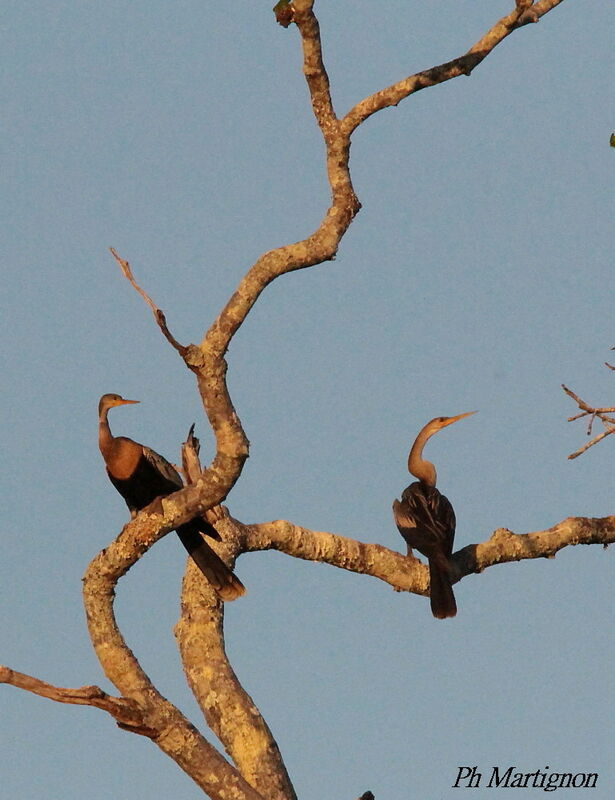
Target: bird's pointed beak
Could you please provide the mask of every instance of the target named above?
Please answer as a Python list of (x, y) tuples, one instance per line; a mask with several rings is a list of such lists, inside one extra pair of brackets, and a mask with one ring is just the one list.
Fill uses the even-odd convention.
[(141, 402), (137, 400), (133, 400), (123, 399), (121, 401), (117, 401), (119, 405), (124, 404), (136, 404)]
[(471, 412), (467, 412), (451, 417), (447, 420), (446, 425), (449, 425), (459, 420), (477, 413), (477, 411), (473, 411)]

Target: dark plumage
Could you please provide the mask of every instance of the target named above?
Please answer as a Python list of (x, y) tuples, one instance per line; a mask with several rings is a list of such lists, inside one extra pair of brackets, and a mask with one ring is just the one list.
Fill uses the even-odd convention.
[(436, 486), (437, 475), (434, 465), (422, 458), (422, 450), (429, 438), (444, 427), (475, 412), (470, 412), (452, 417), (439, 417), (432, 420), (421, 430), (411, 449), (408, 461), (408, 472), (420, 479), (408, 486), (402, 493), (401, 501), (395, 500), (393, 504), (393, 515), (399, 531), (406, 541), (409, 549), (414, 548), (428, 559), (430, 575), (430, 598), (432, 614), (437, 618), (454, 617), (457, 611), (450, 573), (450, 561), (454, 541), (456, 521), (453, 509), (447, 498), (439, 492)]
[[(127, 400), (116, 394), (105, 394), (99, 402), (99, 446), (104, 459), (110, 480), (126, 502), (132, 516), (157, 498), (167, 496), (183, 488), (183, 482), (177, 470), (165, 459), (153, 450), (126, 437), (113, 437), (108, 424), (107, 415), (110, 408), (120, 405), (139, 402)], [(219, 538), (214, 528), (200, 515), (178, 527), (176, 531), (182, 543), (220, 598), (227, 601), (235, 599), (245, 593), (245, 587), (203, 538), (203, 533)]]

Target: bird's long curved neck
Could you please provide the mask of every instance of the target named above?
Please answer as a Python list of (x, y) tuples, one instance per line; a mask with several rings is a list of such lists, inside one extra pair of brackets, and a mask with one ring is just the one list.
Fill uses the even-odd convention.
[(108, 471), (110, 475), (119, 480), (125, 480), (131, 478), (143, 453), (143, 447), (129, 438), (123, 437), (113, 437), (107, 419), (108, 408), (102, 408), (99, 417), (99, 447)]
[(114, 438), (110, 429), (107, 417), (109, 408), (105, 408), (101, 412), (99, 416), (98, 441), (100, 450), (106, 461), (113, 448)]
[(408, 461), (408, 471), (422, 483), (432, 487), (436, 487), (437, 475), (434, 464), (422, 458), (423, 449), (428, 439), (435, 433), (429, 422), (419, 433), (410, 451)]

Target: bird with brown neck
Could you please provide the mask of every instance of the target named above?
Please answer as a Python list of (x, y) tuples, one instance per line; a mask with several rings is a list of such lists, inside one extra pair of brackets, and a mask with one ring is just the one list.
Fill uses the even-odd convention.
[(454, 511), (449, 501), (436, 487), (437, 475), (435, 465), (423, 458), (423, 450), (427, 442), (434, 434), (453, 423), (477, 412), (467, 412), (455, 416), (434, 418), (421, 429), (410, 450), (408, 461), (408, 471), (419, 480), (410, 484), (403, 492), (400, 500), (393, 501), (393, 515), (399, 531), (407, 542), (409, 553), (413, 547), (428, 559), (430, 576), (430, 600), (433, 616), (440, 619), (454, 617), (457, 612), (450, 571), (450, 561), (454, 541), (456, 522)]
[[(108, 412), (113, 407), (140, 402), (126, 399), (117, 394), (106, 394), (101, 397), (98, 410), (99, 422), (99, 447), (105, 463), (108, 475), (112, 483), (124, 499), (133, 517), (140, 510), (158, 498), (167, 496), (183, 488), (184, 484), (177, 470), (163, 457), (153, 450), (126, 437), (113, 437), (108, 422)], [(227, 601), (233, 600), (245, 593), (245, 587), (211, 547), (202, 534), (208, 534), (218, 538), (215, 529), (200, 515), (179, 526), (176, 531), (182, 543), (203, 574), (221, 599)]]

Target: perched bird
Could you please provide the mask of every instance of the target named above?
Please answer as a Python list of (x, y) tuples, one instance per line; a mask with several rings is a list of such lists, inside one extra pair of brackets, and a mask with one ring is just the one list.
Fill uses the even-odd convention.
[(432, 614), (437, 618), (455, 617), (457, 610), (450, 574), (449, 560), (452, 554), (456, 522), (454, 511), (449, 500), (436, 489), (437, 476), (435, 466), (422, 458), (423, 449), (429, 438), (443, 428), (476, 412), (468, 412), (452, 417), (438, 417), (427, 423), (419, 433), (410, 451), (408, 462), (408, 471), (419, 480), (411, 484), (403, 491), (401, 499), (393, 501), (393, 515), (398, 529), (410, 548), (415, 548), (428, 559), (430, 576), (430, 598)]
[[(125, 500), (133, 518), (140, 510), (158, 498), (167, 496), (183, 488), (184, 484), (177, 470), (163, 457), (151, 449), (126, 437), (114, 437), (111, 432), (107, 417), (110, 408), (121, 405), (136, 403), (140, 401), (127, 400), (116, 394), (104, 394), (99, 401), (99, 447), (112, 483)], [(176, 531), (182, 543), (199, 568), (222, 600), (232, 601), (245, 593), (245, 587), (204, 539), (202, 532), (216, 537), (216, 531), (202, 516), (197, 517), (179, 526)]]

